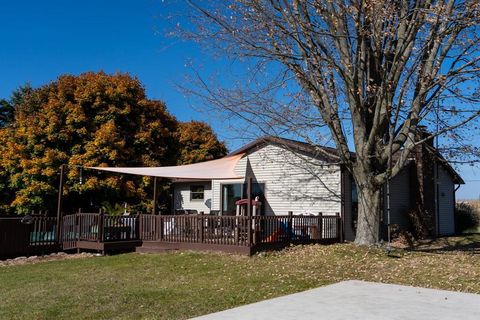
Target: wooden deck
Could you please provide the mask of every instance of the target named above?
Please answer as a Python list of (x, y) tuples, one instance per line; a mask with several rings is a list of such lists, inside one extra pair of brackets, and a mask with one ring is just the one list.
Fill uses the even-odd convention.
[(62, 250), (67, 251), (93, 250), (103, 253), (118, 251), (159, 252), (173, 250), (199, 250), (220, 251), (250, 255), (259, 251), (277, 249), (293, 244), (330, 243), (343, 241), (343, 228), (340, 216), (307, 215), (263, 216), (248, 217), (244, 216), (213, 216), (200, 214), (186, 215), (149, 215), (141, 214), (133, 216), (110, 216), (98, 213), (78, 213), (62, 217), (59, 236), (56, 235), (57, 225), (56, 217), (37, 216), (0, 218), (0, 257), (40, 254)]
[(168, 252), (180, 250), (208, 251), (215, 251), (232, 253), (246, 255), (250, 255), (254, 253), (251, 247), (244, 246), (228, 245), (215, 244), (197, 243), (168, 242), (161, 241), (143, 241), (141, 246), (136, 248), (136, 252), (145, 253), (153, 253)]
[(142, 240), (121, 240), (119, 241), (103, 242), (81, 241), (77, 241), (76, 249), (81, 250), (81, 249), (98, 251), (103, 253), (117, 251), (132, 251), (136, 248), (142, 245)]
[(103, 253), (115, 251), (133, 251), (136, 247), (141, 246), (142, 241), (139, 237), (138, 230), (138, 216), (112, 216), (96, 213), (78, 213), (63, 217), (60, 241), (64, 250), (95, 250)]
[(140, 237), (143, 241), (143, 245), (136, 251), (145, 252), (153, 252), (184, 249), (199, 250), (222, 251), (245, 254), (252, 254), (259, 251), (282, 248), (291, 244), (325, 243), (343, 242), (343, 230), (342, 221), (339, 215), (331, 216), (295, 216), (290, 214), (285, 216), (259, 216), (255, 217), (233, 216), (183, 215), (178, 216), (170, 215), (165, 216), (151, 215), (140, 215), (138, 223)]

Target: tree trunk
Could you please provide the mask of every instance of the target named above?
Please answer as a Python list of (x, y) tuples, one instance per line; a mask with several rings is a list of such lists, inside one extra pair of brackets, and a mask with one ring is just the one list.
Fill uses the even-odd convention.
[(371, 187), (373, 186), (365, 187), (358, 187), (358, 217), (355, 244), (360, 245), (372, 245), (377, 243), (379, 239), (379, 232), (381, 212), (381, 189), (378, 187)]

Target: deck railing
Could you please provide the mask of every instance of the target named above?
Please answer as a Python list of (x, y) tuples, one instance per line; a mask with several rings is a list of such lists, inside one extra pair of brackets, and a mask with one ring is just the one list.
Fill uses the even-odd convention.
[(32, 216), (31, 226), (30, 239), (29, 244), (32, 246), (48, 246), (57, 244), (56, 229), (57, 221), (56, 217), (44, 216)]
[(62, 240), (64, 244), (64, 247), (73, 248), (76, 241), (99, 242), (104, 242), (130, 240), (134, 240), (139, 239), (138, 236), (137, 224), (138, 216), (112, 216), (99, 213), (78, 213), (63, 217)]
[(140, 214), (139, 219), (139, 235), (141, 240), (154, 241), (227, 245), (248, 246), (288, 243), (313, 243), (342, 241), (342, 221), (339, 215), (331, 216), (324, 215), (312, 216), (293, 215), (277, 216), (256, 216), (252, 217), (238, 216), (179, 215), (150, 215)]
[(204, 248), (210, 245), (215, 246), (235, 246), (245, 248), (267, 248), (271, 246), (284, 245), (292, 243), (318, 243), (342, 241), (342, 220), (339, 215), (333, 216), (322, 215), (312, 216), (303, 215), (263, 216), (246, 217), (242, 216), (218, 216), (198, 214), (186, 215), (150, 215), (142, 214), (131, 216), (111, 216), (98, 213), (78, 213), (67, 215), (62, 218), (60, 237), (56, 236), (57, 222), (56, 217), (40, 216), (14, 217), (0, 217), (0, 256), (34, 254), (61, 249), (66, 250), (78, 248), (79, 242), (114, 243), (134, 240), (155, 241), (168, 243), (201, 244)]

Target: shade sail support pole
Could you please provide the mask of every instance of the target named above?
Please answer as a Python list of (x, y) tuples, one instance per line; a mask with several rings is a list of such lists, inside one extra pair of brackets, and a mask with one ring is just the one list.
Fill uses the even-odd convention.
[(66, 165), (62, 164), (60, 167), (60, 175), (58, 192), (57, 211), (56, 237), (58, 242), (60, 241), (61, 223), (63, 207), (63, 195), (64, 183), (65, 169)]
[(158, 198), (157, 191), (157, 177), (153, 177), (153, 207), (152, 214), (155, 215), (157, 210), (157, 196)]

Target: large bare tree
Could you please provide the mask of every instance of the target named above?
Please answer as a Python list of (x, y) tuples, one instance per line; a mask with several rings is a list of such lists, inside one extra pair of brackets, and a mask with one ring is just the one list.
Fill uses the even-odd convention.
[[(218, 106), (241, 119), (257, 124), (261, 128), (274, 128), (276, 132), (293, 132), (310, 137), (313, 130), (321, 134), (328, 133), (337, 149), (339, 158), (351, 173), (358, 187), (359, 202), (358, 225), (355, 243), (360, 244), (373, 244), (378, 240), (382, 186), (404, 168), (412, 151), (421, 143), (438, 135), (442, 135), (451, 141), (461, 139), (461, 129), (468, 125), (468, 131), (478, 130), (479, 103), (480, 49), (480, 1), (476, 0), (252, 0), (197, 1), (189, 1), (191, 24), (182, 29), (185, 34), (232, 58), (250, 62), (249, 73), (251, 77), (226, 86), (215, 87), (201, 80), (202, 90), (198, 91), (210, 104)], [(416, 133), (422, 124), (432, 133), (419, 140)], [(463, 144), (457, 144), (455, 150), (471, 150)], [(279, 90), (283, 93), (279, 100)]]

